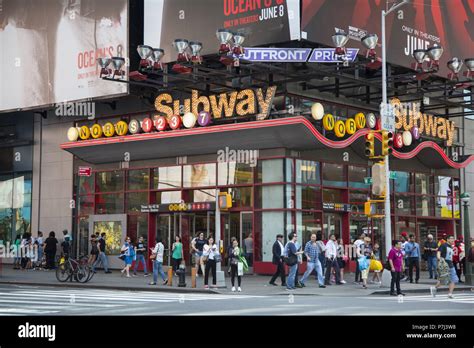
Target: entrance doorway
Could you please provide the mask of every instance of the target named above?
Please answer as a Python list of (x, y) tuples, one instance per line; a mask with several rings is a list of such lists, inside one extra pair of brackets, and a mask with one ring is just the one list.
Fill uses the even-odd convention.
[[(249, 265), (249, 267), (253, 267), (254, 241), (252, 232), (253, 230), (253, 213), (249, 211), (243, 211), (241, 212), (221, 213), (221, 233), (223, 241), (224, 253), (227, 253), (227, 249), (230, 245), (230, 242), (233, 237), (237, 239), (239, 245), (242, 249)], [(227, 257), (223, 261), (223, 265), (227, 266)]]
[(324, 213), (323, 236), (323, 240), (327, 240), (331, 234), (335, 234), (337, 236), (341, 237), (342, 235), (342, 216), (341, 214), (333, 213)]

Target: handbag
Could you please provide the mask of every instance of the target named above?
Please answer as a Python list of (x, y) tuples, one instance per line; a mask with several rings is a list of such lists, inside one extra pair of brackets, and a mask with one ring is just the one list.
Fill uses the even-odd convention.
[(363, 271), (369, 268), (369, 264), (368, 259), (364, 256), (363, 256), (358, 259), (359, 266), (359, 270)]
[(125, 260), (125, 254), (122, 254), (117, 257), (121, 260)]
[(242, 262), (238, 262), (237, 265), (237, 272), (238, 270), (237, 275), (239, 276), (243, 276), (244, 272), (244, 263)]
[(157, 256), (157, 254), (153, 253), (152, 253), (149, 258), (149, 259), (153, 261), (156, 260)]

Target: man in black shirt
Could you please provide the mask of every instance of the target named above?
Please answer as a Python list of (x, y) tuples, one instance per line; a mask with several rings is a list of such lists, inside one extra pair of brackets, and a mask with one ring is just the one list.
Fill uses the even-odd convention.
[(430, 279), (437, 279), (437, 252), (438, 248), (437, 244), (434, 240), (433, 235), (429, 234), (427, 237), (427, 239), (424, 243), (424, 257), (427, 262), (427, 267), (430, 275)]
[(133, 276), (137, 276), (137, 270), (140, 262), (144, 263), (143, 264), (144, 270), (144, 276), (146, 277), (148, 276), (146, 260), (145, 254), (146, 256), (146, 244), (143, 236), (140, 236), (136, 246), (136, 260), (135, 262)]
[(106, 274), (107, 273), (112, 273), (108, 268), (108, 264), (107, 257), (105, 253), (106, 249), (106, 243), (105, 241), (106, 233), (102, 232), (97, 244), (99, 255), (98, 253), (97, 259), (92, 268), (92, 271), (95, 272), (95, 267), (101, 262), (104, 268)]
[(70, 252), (70, 248), (69, 237), (65, 237), (65, 240), (61, 243), (62, 251), (63, 256), (67, 259), (69, 256)]

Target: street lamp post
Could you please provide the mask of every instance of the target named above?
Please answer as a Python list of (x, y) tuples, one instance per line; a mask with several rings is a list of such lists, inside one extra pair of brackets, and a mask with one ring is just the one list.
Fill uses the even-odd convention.
[(469, 193), (465, 193), (461, 194), (460, 197), (463, 204), (464, 209), (463, 213), (464, 217), (464, 241), (466, 258), (465, 265), (465, 283), (468, 285), (473, 285), (472, 267), (471, 263), (467, 259), (468, 251), (471, 246), (471, 241), (469, 221), (469, 205), (470, 197)]
[[(398, 8), (408, 3), (410, 0), (404, 0), (403, 2), (393, 5), (388, 11), (382, 10), (381, 15), (382, 58), (382, 99), (383, 107), (386, 108), (387, 102), (387, 80), (386, 57), (386, 44), (385, 21), (385, 17), (389, 14), (394, 11)], [(389, 253), (391, 248), (391, 239), (392, 235), (391, 230), (391, 220), (390, 197), (390, 187), (389, 156), (387, 155), (384, 160), (385, 166), (386, 177), (385, 200), (384, 204), (385, 218), (385, 245), (386, 257)]]

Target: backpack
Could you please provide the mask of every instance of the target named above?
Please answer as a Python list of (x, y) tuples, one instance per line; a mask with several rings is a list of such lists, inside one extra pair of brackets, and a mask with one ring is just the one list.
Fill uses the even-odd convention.
[(295, 265), (299, 262), (298, 261), (297, 255), (293, 254), (289, 255), (287, 254), (291, 251), (290, 250), (288, 247), (288, 246), (290, 242), (288, 242), (285, 247), (285, 255), (283, 258), (284, 263), (290, 267)]

